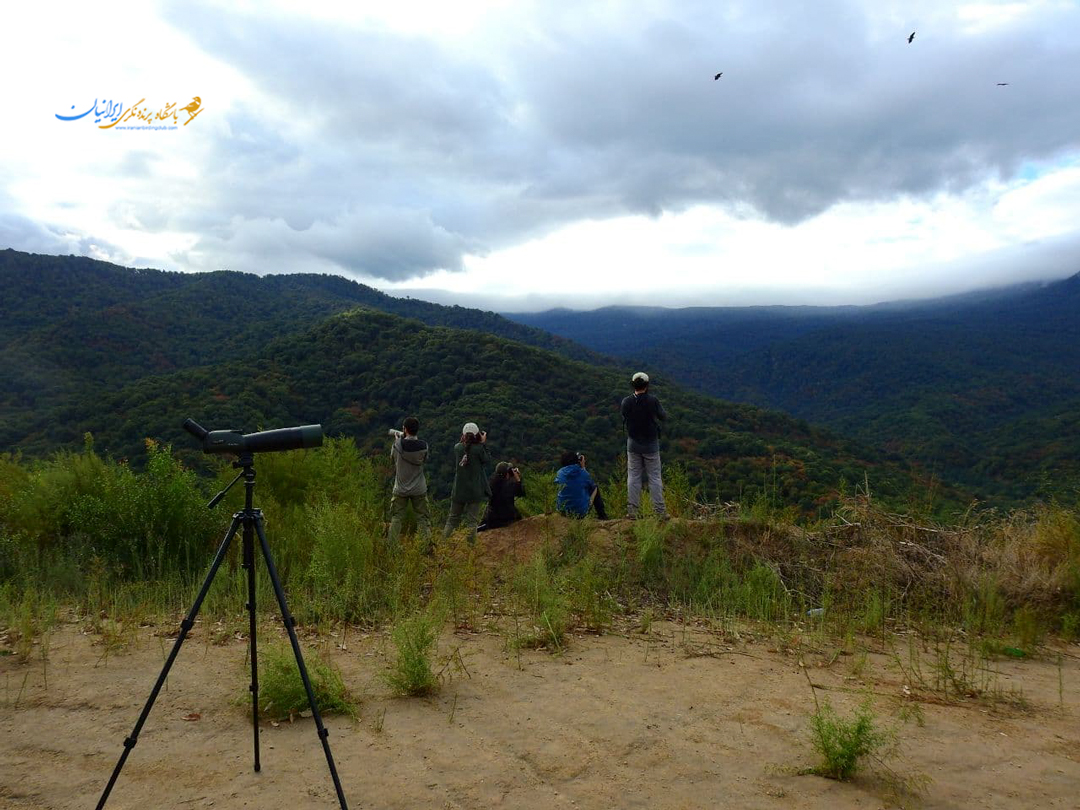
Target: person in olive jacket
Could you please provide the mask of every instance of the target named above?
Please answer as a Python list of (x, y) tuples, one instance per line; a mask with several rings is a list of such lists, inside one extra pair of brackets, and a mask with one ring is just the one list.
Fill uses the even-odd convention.
[(451, 505), (442, 536), (447, 539), (464, 519), (469, 532), (469, 542), (475, 542), (477, 524), (481, 509), (490, 498), (491, 492), (485, 469), (490, 457), (486, 444), (487, 431), (481, 431), (474, 422), (464, 424), (460, 441), (454, 448), (456, 464), (454, 481), (451, 496)]

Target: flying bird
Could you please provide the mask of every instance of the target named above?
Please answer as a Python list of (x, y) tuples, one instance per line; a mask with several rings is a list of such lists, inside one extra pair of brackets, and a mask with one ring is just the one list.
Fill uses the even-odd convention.
[(914, 38), (915, 38), (915, 31), (913, 31), (909, 36), (907, 40), (909, 45), (910, 44), (912, 43)]
[(718, 80), (723, 74), (723, 72), (718, 72), (714, 77), (714, 81)]
[(999, 82), (998, 81), (997, 86), (1008, 86), (1009, 83), (1007, 82)]

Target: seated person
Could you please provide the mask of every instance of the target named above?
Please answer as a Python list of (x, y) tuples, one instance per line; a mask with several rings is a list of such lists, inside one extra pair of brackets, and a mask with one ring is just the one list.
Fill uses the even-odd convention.
[(525, 492), (522, 483), (519, 469), (504, 461), (499, 463), (489, 481), (491, 495), (483, 521), (476, 531), (505, 527), (522, 518), (514, 502), (515, 498), (524, 496)]
[(598, 519), (607, 520), (607, 515), (599, 489), (586, 469), (586, 460), (583, 454), (565, 451), (560, 459), (561, 467), (556, 474), (555, 481), (559, 486), (556, 503), (556, 507), (559, 512), (569, 516), (583, 518), (592, 506)]

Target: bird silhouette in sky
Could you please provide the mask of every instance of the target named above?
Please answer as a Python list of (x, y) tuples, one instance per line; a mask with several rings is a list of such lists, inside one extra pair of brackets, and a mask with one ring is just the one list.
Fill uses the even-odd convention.
[(909, 36), (907, 40), (909, 45), (910, 44), (912, 43), (914, 38), (915, 38), (915, 31), (913, 31)]
[(714, 81), (718, 80), (723, 74), (723, 72), (720, 72), (714, 75)]
[(999, 82), (998, 81), (997, 86), (1007, 86), (1010, 84), (1007, 82)]

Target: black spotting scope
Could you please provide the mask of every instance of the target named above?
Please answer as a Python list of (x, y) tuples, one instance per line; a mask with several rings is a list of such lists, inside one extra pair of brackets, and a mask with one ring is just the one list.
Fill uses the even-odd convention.
[(238, 431), (228, 430), (208, 431), (189, 418), (184, 421), (182, 427), (202, 442), (203, 453), (214, 454), (224, 454), (229, 453), (240, 455), (251, 453), (286, 451), (296, 449), (320, 447), (323, 442), (323, 431), (321, 425), (306, 425), (244, 434)]

